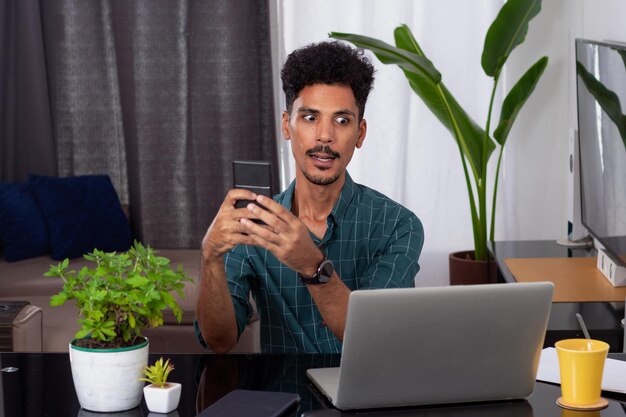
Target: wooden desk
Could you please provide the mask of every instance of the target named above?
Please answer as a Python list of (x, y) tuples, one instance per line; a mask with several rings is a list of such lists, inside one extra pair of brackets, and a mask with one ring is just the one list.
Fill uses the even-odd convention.
[[(610, 352), (623, 352), (624, 342), (624, 330), (622, 326), (622, 320), (624, 316), (624, 298), (617, 297), (620, 301), (612, 302), (600, 301), (596, 298), (579, 297), (575, 300), (571, 298), (561, 298), (563, 292), (566, 297), (571, 297), (572, 288), (560, 288), (552, 308), (546, 336), (545, 346), (552, 346), (558, 340), (570, 337), (584, 337), (574, 314), (580, 313), (584, 319), (592, 337), (605, 341), (611, 345)], [(575, 259), (570, 265), (574, 265), (579, 262), (586, 266), (595, 263), (595, 250), (567, 248), (559, 245), (554, 241), (498, 241), (488, 243), (491, 255), (498, 265), (499, 275), (499, 282), (518, 282), (507, 264), (507, 260), (523, 258), (568, 258)], [(586, 289), (575, 288), (573, 293), (584, 294)], [(574, 286), (584, 285), (584, 281), (572, 285)]]
[(583, 257), (571, 257), (569, 258), (508, 258), (504, 260), (507, 267), (518, 282), (532, 282), (549, 281), (555, 283), (555, 290), (552, 302), (623, 302), (626, 298), (626, 287), (613, 287), (597, 268), (595, 258)]

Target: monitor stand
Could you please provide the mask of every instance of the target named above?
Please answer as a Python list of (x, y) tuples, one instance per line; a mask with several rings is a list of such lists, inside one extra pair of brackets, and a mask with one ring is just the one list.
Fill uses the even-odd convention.
[(571, 240), (570, 238), (562, 239), (557, 240), (556, 243), (561, 246), (572, 248), (592, 248), (594, 243), (591, 236), (588, 235), (578, 240)]

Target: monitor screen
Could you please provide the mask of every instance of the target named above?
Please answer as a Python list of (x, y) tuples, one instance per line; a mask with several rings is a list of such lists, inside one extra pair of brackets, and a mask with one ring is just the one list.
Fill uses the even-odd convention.
[(576, 80), (580, 158), (581, 202), (582, 222), (594, 238), (617, 260), (626, 265), (626, 117), (624, 113), (626, 109), (626, 45), (613, 44), (576, 39)]

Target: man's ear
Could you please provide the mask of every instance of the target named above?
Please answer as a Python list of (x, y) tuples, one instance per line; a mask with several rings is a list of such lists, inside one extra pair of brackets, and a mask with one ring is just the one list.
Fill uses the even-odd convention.
[(365, 119), (362, 119), (359, 123), (359, 128), (357, 140), (356, 144), (356, 148), (361, 148), (363, 143), (364, 142), (367, 130), (367, 123)]
[(282, 114), (282, 118), (281, 129), (285, 140), (290, 140), (289, 125), (290, 117), (289, 119), (289, 114), (285, 109)]

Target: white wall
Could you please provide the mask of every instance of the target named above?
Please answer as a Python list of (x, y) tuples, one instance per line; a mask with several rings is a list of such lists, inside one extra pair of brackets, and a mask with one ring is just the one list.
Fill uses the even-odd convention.
[(501, 175), (503, 182), (500, 188), (498, 214), (499, 224), (496, 230), (495, 240), (556, 239), (565, 236), (565, 189), (567, 169), (568, 135), (568, 74), (571, 66), (568, 53), (570, 46), (569, 30), (571, 7), (570, 0), (548, 0), (543, 2), (542, 12), (531, 22), (527, 40), (513, 52), (506, 66), (505, 91), (509, 90), (527, 68), (541, 56), (548, 56), (549, 63), (536, 89), (520, 113), (505, 148), (505, 161)]

